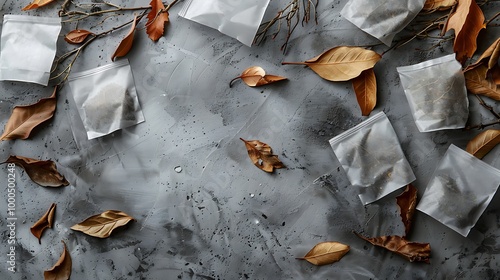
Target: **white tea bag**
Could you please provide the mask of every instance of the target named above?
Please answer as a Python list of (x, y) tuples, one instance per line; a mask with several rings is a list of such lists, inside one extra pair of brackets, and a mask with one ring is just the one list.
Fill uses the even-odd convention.
[(426, 132), (445, 129), (455, 129), (465, 127), (469, 114), (467, 93), (464, 76), (461, 65), (455, 58), (455, 54), (445, 56), (416, 64), (397, 68), (414, 120), (420, 132)]
[(23, 15), (5, 15), (3, 23), (1, 38), (0, 67), (0, 80), (9, 80), (35, 83), (47, 86), (50, 76), (50, 72), (56, 52), (56, 44), (61, 28), (61, 19), (57, 18), (39, 17)]
[(414, 181), (415, 177), (413, 172), (405, 157), (393, 128), (389, 120), (383, 112), (380, 112), (354, 127), (331, 139), (329, 142), (346, 173), (351, 184), (355, 187), (361, 188), (359, 196), (363, 204), (368, 204), (379, 199), (396, 190)]
[(490, 202), (497, 190), (500, 183), (500, 171), (461, 149), (453, 145), (451, 145), (441, 160), (428, 184), (426, 189), (416, 208), (420, 211), (425, 213), (464, 236), (468, 235), (471, 229), (476, 223)]
[(341, 15), (365, 32), (378, 39), (388, 46), (390, 46), (395, 35), (406, 27), (416, 16), (424, 6), (425, 0), (349, 0), (342, 10)]
[(109, 134), (119, 129), (128, 127), (143, 122), (144, 118), (138, 99), (131, 69), (128, 60), (124, 59), (117, 62), (105, 65), (100, 67), (77, 73), (72, 74), (68, 79), (70, 88), (81, 119), (86, 130), (88, 139), (92, 139)]
[(182, 17), (210, 27), (218, 30), (222, 33), (237, 39), (239, 41), (248, 46), (251, 46), (259, 26), (269, 3), (269, 0), (187, 0), (179, 14)]

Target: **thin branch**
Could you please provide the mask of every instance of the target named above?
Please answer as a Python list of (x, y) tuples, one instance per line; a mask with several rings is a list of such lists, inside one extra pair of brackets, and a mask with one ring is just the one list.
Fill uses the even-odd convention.
[(492, 18), (487, 21), (486, 20), (485, 26), (489, 25), (492, 21), (494, 21), (499, 15), (500, 17), (500, 12), (499, 12), (492, 17)]
[(486, 103), (481, 97), (480, 95), (474, 94), (474, 95), (478, 100), (481, 106), (482, 106), (488, 110), (495, 118), (500, 119), (500, 114), (493, 109), (493, 107), (487, 104)]

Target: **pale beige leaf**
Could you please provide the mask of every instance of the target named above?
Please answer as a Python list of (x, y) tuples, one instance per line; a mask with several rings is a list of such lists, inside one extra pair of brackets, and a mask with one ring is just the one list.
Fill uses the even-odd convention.
[(456, 0), (426, 0), (426, 1), (422, 10), (423, 11), (429, 12), (439, 10), (445, 10), (449, 9), (455, 4)]
[(72, 260), (70, 255), (64, 242), (65, 241), (60, 241), (64, 244), (64, 249), (59, 259), (53, 267), (48, 270), (44, 271), (44, 279), (47, 280), (66, 280), (70, 279), (72, 268)]
[(113, 210), (109, 210), (100, 214), (92, 216), (88, 218), (82, 222), (75, 225), (71, 227), (71, 229), (82, 232), (88, 235), (101, 238), (105, 238), (109, 237), (113, 230), (117, 228), (125, 225), (131, 221), (136, 220), (130, 216), (122, 211)]
[(239, 138), (244, 142), (248, 152), (248, 154), (255, 166), (256, 166), (262, 170), (270, 173), (274, 171), (274, 169), (284, 168), (285, 166), (278, 158), (278, 156), (272, 154), (272, 150), (269, 145), (258, 140), (246, 140)]
[(293, 64), (298, 65), (306, 65), (309, 67), (321, 77), (330, 81), (345, 81), (350, 80), (360, 75), (363, 71), (374, 67), (374, 66), (382, 57), (376, 52), (359, 47), (345, 46), (341, 46), (330, 49), (316, 57), (304, 62), (282, 62), (283, 65)]
[(131, 28), (128, 33), (122, 40), (115, 51), (111, 58), (112, 61), (113, 59), (113, 62), (116, 57), (122, 57), (126, 55), (131, 49), (133, 44), (136, 26), (137, 18), (137, 16), (134, 16), (134, 20), (133, 20)]
[(93, 35), (95, 34), (87, 30), (80, 29), (76, 29), (69, 32), (69, 33), (65, 35), (65, 41), (71, 44), (79, 44), (83, 42), (88, 36)]
[(30, 228), (31, 233), (36, 237), (38, 238), (39, 242), (40, 245), (41, 243), (41, 238), (43, 231), (47, 228), (52, 228), (54, 216), (56, 205), (57, 204), (53, 203), (52, 204), (45, 214)]
[(303, 258), (297, 258), (302, 260), (306, 260), (312, 264), (320, 266), (320, 265), (324, 265), (331, 264), (340, 260), (343, 256), (349, 252), (350, 248), (348, 245), (343, 244), (339, 242), (332, 241), (330, 242), (323, 242), (319, 243), (312, 248)]
[(3, 134), (0, 136), (0, 140), (27, 139), (34, 128), (40, 124), (52, 118), (56, 108), (56, 98), (57, 86), (56, 86), (51, 96), (40, 100), (35, 104), (23, 106), (16, 106), (13, 110), (11, 115), (5, 126)]
[(150, 2), (151, 8), (152, 6), (151, 10), (147, 16), (149, 21), (146, 24), (146, 32), (151, 40), (156, 41), (164, 34), (164, 29), (165, 23), (169, 22), (169, 15), (167, 11), (161, 12), (165, 8), (161, 0), (153, 0)]
[[(468, 91), (474, 94), (481, 95), (500, 101), (500, 86), (494, 81), (493, 76), (488, 76), (487, 74), (488, 68), (483, 64), (479, 64), (479, 65), (469, 69), (464, 73), (466, 84)], [(497, 67), (493, 69), (498, 69)]]
[(357, 77), (352, 80), (353, 86), (356, 96), (359, 105), (363, 116), (368, 116), (374, 108), (376, 104), (377, 100), (377, 87), (375, 74), (372, 68), (365, 70)]
[(34, 0), (33, 2), (23, 8), (22, 7), (22, 11), (30, 10), (32, 9), (36, 9), (43, 6), (47, 5), (55, 1), (53, 0)]
[(242, 79), (248, 86), (253, 87), (261, 86), (280, 81), (288, 79), (282, 76), (272, 75), (267, 75), (264, 69), (258, 66), (253, 66), (244, 70), (241, 75), (231, 80), (229, 86), (231, 87), (233, 82), (238, 79)]
[(500, 130), (491, 129), (482, 132), (469, 141), (466, 147), (466, 151), (478, 158), (482, 158), (496, 146), (500, 143)]
[(49, 160), (44, 161), (26, 157), (20, 156), (11, 156), (3, 163), (13, 163), (23, 168), (32, 181), (42, 186), (47, 187), (57, 187), (66, 186), (70, 184), (57, 170), (56, 164), (53, 161)]

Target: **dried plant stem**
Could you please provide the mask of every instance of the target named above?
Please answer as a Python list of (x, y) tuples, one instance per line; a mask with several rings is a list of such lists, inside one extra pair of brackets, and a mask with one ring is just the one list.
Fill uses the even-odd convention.
[(468, 126), (464, 129), (466, 130), (477, 129), (483, 129), (489, 126), (494, 126), (492, 125), (500, 124), (500, 113), (496, 112), (493, 108), (493, 107), (487, 104), (486, 103), (481, 97), (481, 96), (474, 94), (474, 95), (478, 100), (481, 106), (482, 106), (490, 112), (496, 119), (496, 120), (485, 124), (481, 123), (476, 125)]
[(150, 8), (150, 6), (144, 7), (121, 7), (114, 4), (109, 3), (105, 3), (113, 7), (113, 9), (104, 10), (92, 12), (88, 12), (76, 10), (72, 11), (64, 11), (58, 15), (61, 17), (66, 17), (70, 18), (62, 21), (63, 23), (79, 21), (92, 16), (96, 16), (108, 13), (115, 13), (125, 11), (130, 11), (145, 10)]
[(492, 17), (492, 18), (487, 21), (486, 20), (485, 26), (486, 26), (488, 25), (498, 17), (500, 16), (500, 12), (499, 12)]

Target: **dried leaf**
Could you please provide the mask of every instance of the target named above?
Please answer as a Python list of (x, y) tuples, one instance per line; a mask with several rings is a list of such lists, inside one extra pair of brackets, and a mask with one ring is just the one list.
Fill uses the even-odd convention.
[(56, 86), (51, 96), (40, 100), (34, 104), (23, 106), (16, 106), (13, 110), (11, 115), (5, 126), (3, 134), (0, 136), (0, 140), (25, 139), (29, 137), (32, 130), (37, 126), (53, 117), (56, 107), (56, 98), (57, 86)]
[(165, 23), (169, 22), (169, 15), (167, 11), (161, 11), (165, 9), (165, 8), (161, 0), (151, 0), (150, 4), (152, 8), (148, 15), (147, 14), (148, 20), (146, 24), (146, 32), (151, 40), (156, 41), (164, 34), (164, 29)]
[(374, 67), (374, 66), (382, 57), (376, 52), (359, 47), (345, 46), (341, 46), (330, 49), (316, 57), (304, 62), (282, 62), (283, 65), (293, 64), (296, 65), (306, 65), (309, 67), (321, 77), (330, 81), (345, 81), (350, 80), (360, 75), (363, 71)]
[(79, 44), (83, 42), (89, 35), (93, 35), (95, 34), (91, 32), (86, 30), (80, 29), (76, 29), (71, 31), (64, 37), (65, 41), (71, 44)]
[(332, 241), (333, 242), (323, 242), (319, 243), (312, 248), (303, 258), (297, 258), (301, 260), (306, 260), (312, 264), (320, 266), (320, 265), (324, 265), (331, 264), (340, 260), (343, 256), (349, 252), (350, 248), (349, 246), (341, 243)]
[(456, 54), (457, 58), (462, 64), (473, 55), (477, 48), (477, 37), (480, 31), (485, 27), (484, 23), (485, 19), (482, 11), (475, 0), (460, 0), (454, 13), (450, 16), (446, 25), (446, 32), (452, 29), (455, 29), (455, 36), (453, 49)]
[(72, 267), (72, 260), (70, 255), (64, 242), (65, 241), (60, 241), (62, 242), (64, 246), (64, 250), (56, 264), (51, 268), (48, 270), (44, 271), (44, 279), (47, 280), (66, 280), (70, 279)]
[(497, 145), (500, 143), (500, 130), (491, 129), (482, 132), (469, 141), (466, 147), (466, 151), (478, 158), (482, 158)]
[(429, 263), (430, 254), (431, 250), (429, 243), (421, 243), (411, 242), (406, 240), (402, 237), (398, 236), (385, 236), (373, 238), (368, 238), (354, 232), (358, 237), (367, 241), (376, 246), (382, 247), (390, 251), (402, 256), (411, 262), (422, 262)]
[(415, 212), (417, 197), (417, 190), (412, 184), (408, 184), (405, 190), (399, 195), (396, 198), (400, 211), (400, 215), (403, 223), (405, 227), (405, 234), (403, 237), (407, 236), (409, 234), (411, 227), (412, 219)]
[(352, 80), (354, 91), (355, 91), (357, 100), (361, 110), (363, 116), (368, 116), (374, 108), (376, 104), (377, 98), (377, 90), (376, 79), (375, 74), (372, 68), (365, 70), (357, 77)]
[[(466, 84), (468, 91), (474, 94), (483, 95), (496, 100), (500, 101), (500, 88), (496, 82), (494, 81), (493, 76), (487, 76), (488, 68), (483, 64), (479, 65), (469, 69), (464, 73)], [(493, 69), (498, 69), (497, 67)]]
[(479, 64), (483, 64), (486, 60), (488, 60), (486, 64), (487, 64), (488, 71), (498, 65), (498, 61), (500, 56), (500, 38), (498, 38), (493, 44), (489, 46), (487, 50), (481, 55), (475, 63), (467, 67), (467, 69), (468, 69), (475, 66)]
[(284, 168), (285, 166), (278, 158), (277, 156), (272, 154), (272, 150), (270, 146), (265, 143), (261, 142), (258, 140), (246, 140), (239, 138), (244, 142), (248, 152), (248, 154), (255, 166), (256, 166), (262, 170), (270, 173), (274, 171), (274, 168), (278, 169), (280, 168)]
[(233, 82), (237, 79), (242, 79), (248, 86), (253, 87), (265, 85), (280, 81), (288, 79), (280, 76), (272, 75), (267, 75), (264, 69), (258, 66), (253, 66), (244, 70), (241, 75), (235, 78), (230, 81), (229, 87), (231, 87)]
[(52, 228), (54, 216), (56, 205), (57, 204), (53, 203), (52, 204), (45, 214), (30, 228), (31, 233), (36, 237), (38, 238), (39, 242), (40, 245), (41, 243), (41, 238), (43, 231), (47, 228)]
[(422, 11), (431, 12), (439, 10), (440, 11), (446, 10), (451, 8), (456, 2), (456, 0), (426, 0), (426, 1), (422, 10)]
[(23, 168), (32, 181), (42, 186), (47, 187), (57, 187), (66, 186), (70, 184), (57, 170), (56, 164), (50, 160), (45, 161), (19, 156), (11, 156), (3, 163), (13, 163)]
[(137, 20), (137, 16), (134, 16), (134, 19), (131, 28), (128, 33), (122, 40), (115, 51), (111, 58), (112, 61), (113, 59), (113, 62), (116, 57), (122, 57), (126, 55), (131, 49), (133, 44), (136, 26)]
[(43, 6), (50, 4), (52, 2), (54, 2), (54, 0), (33, 0), (33, 2), (23, 8), (22, 7), (22, 11), (30, 10), (32, 9), (36, 9)]
[(109, 210), (97, 215), (91, 216), (82, 222), (75, 225), (71, 227), (71, 229), (82, 232), (88, 235), (101, 238), (105, 238), (109, 237), (113, 230), (117, 228), (126, 225), (128, 222), (136, 220), (130, 216), (122, 211), (113, 210)]

